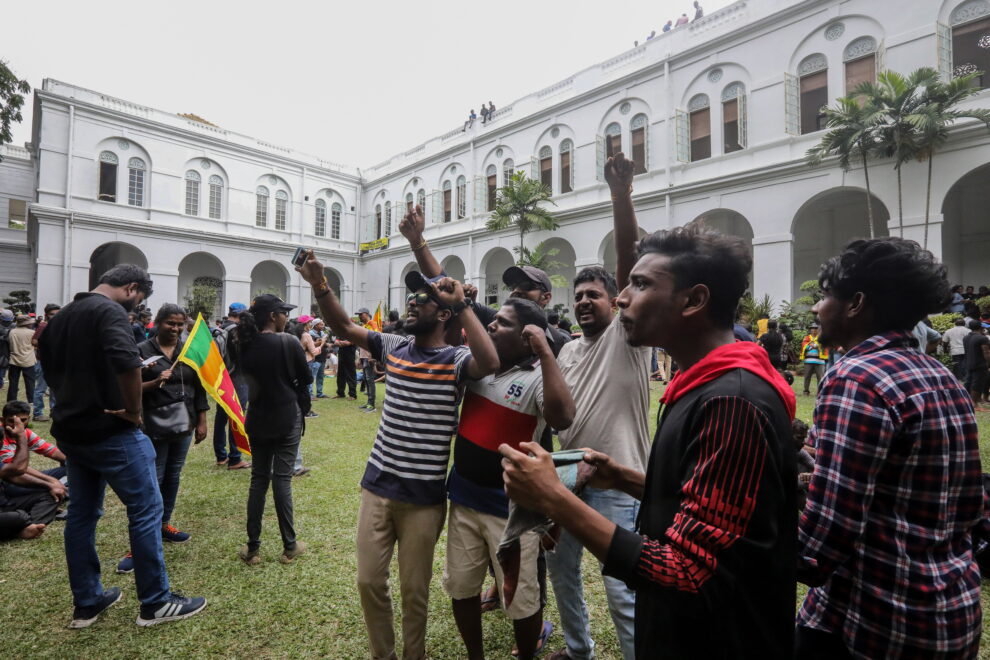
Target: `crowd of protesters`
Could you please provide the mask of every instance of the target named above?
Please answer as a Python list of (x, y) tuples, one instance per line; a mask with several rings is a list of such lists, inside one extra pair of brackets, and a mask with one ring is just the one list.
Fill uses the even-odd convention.
[[(543, 618), (550, 585), (556, 598), (564, 644), (548, 658), (586, 660), (595, 657), (581, 567), (585, 550), (598, 559), (612, 623), (623, 658), (974, 658), (982, 630), (978, 552), (990, 537), (974, 410), (987, 396), (990, 342), (980, 318), (962, 318), (942, 336), (924, 322), (931, 311), (966, 313), (966, 292), (949, 288), (944, 267), (912, 241), (895, 238), (853, 240), (820, 268), (821, 299), (796, 353), (794, 331), (773, 319), (751, 332), (736, 319), (753, 260), (743, 241), (695, 224), (638, 237), (630, 161), (617, 153), (604, 164), (612, 201), (616, 271), (586, 267), (574, 279), (575, 338), (551, 316), (552, 284), (544, 270), (514, 265), (502, 275), (510, 295), (496, 309), (479, 303), (477, 288), (447, 277), (429, 247), (421, 208), (413, 208), (398, 225), (420, 267), (406, 276), (406, 312), (378, 328), (367, 308), (345, 311), (311, 250), (298, 271), (312, 289), (320, 317), (290, 316), (294, 307), (271, 293), (234, 305), (212, 334), (245, 409), (252, 461), (245, 462), (219, 414), (213, 440), (217, 466), (252, 469), (246, 507), (246, 542), (236, 554), (250, 567), (263, 562), (261, 520), (271, 487), (282, 545), (279, 561), (290, 564), (308, 549), (296, 535), (291, 478), (305, 474), (301, 449), (314, 398), (322, 398), (327, 365), (335, 365), (336, 398), (357, 400), (357, 364), (368, 396), (362, 408), (380, 419), (362, 480), (357, 526), (357, 589), (373, 658), (425, 659), (429, 593), (436, 544), (447, 527), (443, 583), (468, 658), (483, 658), (482, 612), (501, 608), (512, 621), (516, 656), (529, 659), (547, 650), (554, 626)], [(155, 317), (128, 314), (152, 295), (152, 281), (141, 267), (121, 264), (62, 308), (48, 306), (43, 323), (0, 315), (10, 378), (0, 465), (0, 535), (29, 539), (40, 535), (71, 496), (65, 527), (66, 559), (75, 609), (70, 627), (87, 628), (122, 592), (102, 587), (94, 534), (107, 484), (127, 506), (131, 548), (117, 570), (134, 572), (142, 626), (188, 618), (205, 609), (205, 598), (181, 596), (170, 586), (161, 544), (191, 539), (170, 522), (189, 445), (207, 437), (207, 395), (190, 368), (178, 362), (191, 318), (179, 305), (161, 304)], [(811, 425), (797, 418), (790, 362), (804, 370), (803, 394), (818, 397)], [(391, 558), (398, 554), (403, 649), (397, 647), (389, 579)], [(27, 427), (45, 416), (35, 395), (39, 383), (50, 389), (53, 445)], [(666, 382), (656, 432), (649, 438), (650, 377)], [(43, 472), (27, 465), (31, 450), (61, 464)], [(15, 379), (22, 378), (35, 410), (19, 399)], [(798, 581), (810, 587), (794, 620)], [(930, 355), (941, 346), (952, 361), (952, 370)]]

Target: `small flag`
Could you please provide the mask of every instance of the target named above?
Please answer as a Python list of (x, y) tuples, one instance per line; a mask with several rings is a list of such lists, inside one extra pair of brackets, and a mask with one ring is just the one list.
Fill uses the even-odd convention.
[(380, 301), (374, 315), (369, 324), (369, 328), (377, 332), (381, 332), (383, 327), (382, 310), (382, 304)]
[(214, 342), (209, 327), (200, 314), (177, 359), (191, 367), (197, 374), (204, 389), (229, 416), (236, 445), (241, 452), (250, 455), (250, 446), (245, 426), (245, 416), (231, 379), (218, 348)]

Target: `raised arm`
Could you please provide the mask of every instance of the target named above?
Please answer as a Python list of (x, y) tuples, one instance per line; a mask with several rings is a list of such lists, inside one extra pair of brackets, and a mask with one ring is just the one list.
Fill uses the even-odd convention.
[(573, 421), (575, 413), (575, 405), (573, 399), (560, 371), (555, 358), (547, 340), (545, 331), (536, 325), (529, 325), (524, 328), (522, 336), (529, 344), (534, 353), (539, 358), (542, 375), (543, 387), (543, 413), (547, 422), (553, 429), (560, 430), (568, 428)]
[(408, 241), (415, 257), (420, 271), (428, 278), (436, 277), (441, 274), (442, 269), (430, 250), (426, 241), (423, 237), (425, 226), (425, 221), (422, 208), (417, 204), (413, 210), (405, 215), (398, 225), (401, 233)]
[(346, 340), (366, 349), (368, 348), (368, 330), (352, 322), (349, 316), (329, 286), (324, 273), (324, 267), (316, 258), (313, 251), (309, 249), (304, 265), (295, 269), (313, 288), (314, 295), (320, 308), (322, 317), (330, 327), (333, 333), (337, 338)]
[[(498, 370), (500, 363), (495, 347), (486, 330), (477, 317), (470, 305), (466, 305), (458, 318), (467, 338), (467, 344), (471, 352), (471, 357), (466, 368), (468, 377), (475, 380), (482, 378)], [(444, 304), (450, 307), (467, 303), (461, 283), (446, 276), (436, 283), (432, 284), (436, 297)]]
[(614, 231), (613, 236), (614, 248), (616, 252), (616, 268), (615, 277), (620, 291), (627, 286), (629, 274), (636, 261), (636, 243), (638, 239), (638, 226), (631, 197), (634, 172), (634, 163), (624, 157), (623, 153), (619, 152), (608, 158), (604, 168), (604, 177), (610, 188), (612, 202)]

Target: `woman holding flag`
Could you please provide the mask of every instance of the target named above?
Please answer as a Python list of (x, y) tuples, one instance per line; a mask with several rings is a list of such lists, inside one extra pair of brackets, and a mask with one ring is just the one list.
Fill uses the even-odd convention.
[(247, 544), (240, 549), (239, 556), (248, 565), (260, 564), (261, 527), (267, 491), (271, 483), (276, 512), (283, 545), (282, 563), (289, 563), (306, 550), (306, 545), (296, 540), (294, 524), (291, 480), (303, 427), (303, 418), (310, 409), (310, 399), (307, 388), (312, 379), (305, 353), (299, 341), (284, 332), (289, 312), (295, 308), (274, 295), (264, 294), (255, 298), (249, 310), (241, 314), (238, 326), (231, 330), (230, 355), (245, 377), (249, 391), (246, 424), (252, 455), (252, 473), (247, 508)]
[[(180, 336), (186, 326), (187, 316), (185, 310), (175, 304), (167, 303), (159, 308), (154, 324), (157, 330), (156, 335), (137, 345), (143, 362), (142, 386), (143, 429), (153, 443), (156, 454), (157, 477), (163, 502), (162, 539), (167, 542), (180, 543), (187, 542), (191, 536), (170, 524), (178, 493), (181, 472), (194, 434), (197, 444), (207, 436), (207, 396), (195, 371), (189, 366), (177, 361), (183, 347)], [(117, 573), (129, 573), (133, 571), (133, 557), (129, 552), (117, 565)]]

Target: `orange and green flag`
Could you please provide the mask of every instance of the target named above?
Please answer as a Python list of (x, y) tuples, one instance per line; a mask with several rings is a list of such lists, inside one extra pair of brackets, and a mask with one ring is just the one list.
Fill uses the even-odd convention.
[(383, 327), (382, 308), (382, 304), (380, 301), (372, 319), (370, 323), (371, 329), (381, 333)]
[(209, 327), (200, 314), (177, 359), (191, 367), (197, 374), (204, 389), (228, 415), (236, 445), (241, 452), (250, 454), (250, 447), (245, 427), (245, 416), (238, 398), (229, 373), (217, 346), (214, 341)]

